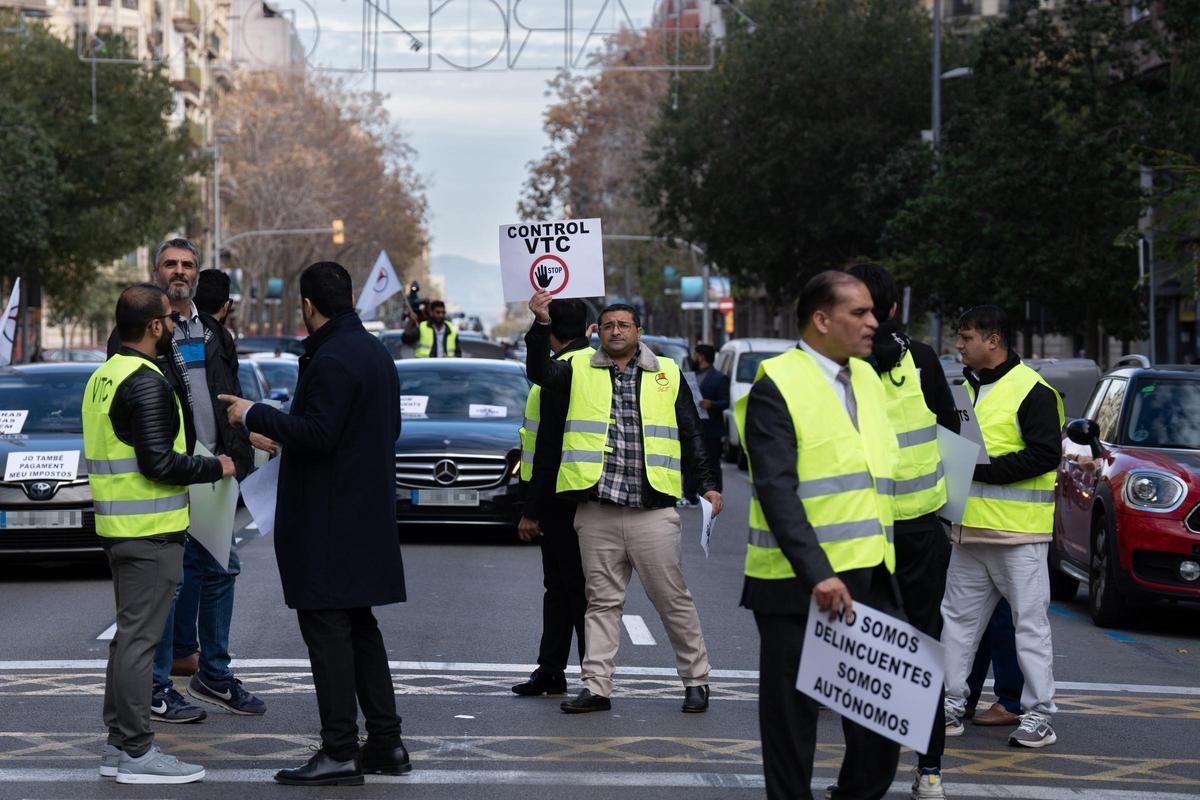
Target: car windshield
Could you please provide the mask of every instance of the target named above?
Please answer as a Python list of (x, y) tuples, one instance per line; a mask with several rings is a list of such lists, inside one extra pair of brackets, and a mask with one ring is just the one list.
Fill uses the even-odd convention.
[(1200, 449), (1200, 381), (1159, 379), (1139, 381), (1134, 387), (1128, 420), (1127, 435), (1129, 442), (1137, 446), (1188, 449)]
[(53, 372), (35, 373), (23, 372), (18, 374), (0, 375), (0, 411), (28, 411), (20, 433), (82, 433), (81, 410), (83, 396), (90, 372)]
[(395, 334), (389, 334), (380, 337), (380, 340), (388, 351), (393, 360), (399, 359), (403, 356), (404, 346), (401, 335)]
[(256, 373), (251, 365), (247, 363), (243, 363), (239, 365), (238, 376), (244, 398), (256, 402), (261, 401), (263, 397)]
[(466, 365), (460, 367), (439, 365), (440, 368), (398, 369), (400, 379), (402, 413), (405, 418), (454, 419), (504, 419), (521, 421), (530, 383), (522, 373), (515, 371), (486, 370)]
[(271, 389), (285, 389), (289, 394), (294, 394), (298, 378), (298, 362), (268, 361), (258, 361), (257, 365), (264, 375)]
[(738, 361), (734, 381), (740, 383), (752, 383), (757, 375), (758, 367), (762, 361), (780, 354), (780, 352), (744, 352)]

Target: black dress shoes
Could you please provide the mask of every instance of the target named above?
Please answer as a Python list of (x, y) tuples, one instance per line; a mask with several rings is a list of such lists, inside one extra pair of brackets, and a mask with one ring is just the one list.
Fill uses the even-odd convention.
[(709, 685), (702, 685), (704, 686), (685, 687), (684, 701), (682, 705), (682, 711), (685, 713), (703, 713), (708, 709), (709, 701)]
[(528, 681), (513, 686), (511, 691), (520, 696), (535, 696), (557, 694), (565, 694), (568, 689), (564, 673), (545, 673), (537, 669), (531, 675)]
[(402, 742), (393, 746), (375, 747), (369, 739), (360, 751), (361, 772), (365, 774), (396, 775), (406, 774), (412, 770), (408, 752)]
[(611, 710), (611, 703), (609, 698), (593, 694), (586, 688), (581, 690), (577, 697), (571, 700), (564, 701), (559, 705), (563, 712), (572, 714)]
[(346, 761), (337, 761), (322, 749), (317, 751), (303, 767), (283, 769), (275, 774), (274, 779), (281, 784), (307, 786), (329, 786), (340, 785), (355, 786), (364, 784), (363, 773), (356, 757)]

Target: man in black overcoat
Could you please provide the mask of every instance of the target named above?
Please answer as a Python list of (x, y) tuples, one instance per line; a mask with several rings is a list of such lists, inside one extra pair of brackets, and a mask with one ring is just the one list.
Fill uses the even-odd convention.
[[(294, 785), (360, 785), (364, 773), (401, 774), (412, 769), (402, 738), (385, 646), (371, 607), (405, 601), (405, 582), (395, 519), (394, 444), (401, 430), (400, 389), (394, 362), (377, 338), (365, 330), (353, 307), (351, 278), (344, 268), (334, 262), (317, 262), (301, 273), (300, 286), (304, 323), (309, 332), (290, 414), (227, 395), (229, 420), (280, 443), (281, 459), (275, 526), (275, 548), (286, 604), (297, 611), (300, 629), (309, 651), (322, 728), (322, 747), (305, 765), (276, 773), (277, 782)], [(360, 753), (356, 721), (360, 703), (369, 736)]]

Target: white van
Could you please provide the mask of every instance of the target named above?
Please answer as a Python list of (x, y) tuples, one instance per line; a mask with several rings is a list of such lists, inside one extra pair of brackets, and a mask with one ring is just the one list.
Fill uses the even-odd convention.
[(794, 348), (798, 343), (794, 340), (771, 338), (741, 338), (731, 340), (722, 346), (716, 357), (714, 366), (730, 378), (730, 408), (724, 412), (725, 432), (723, 439), (723, 456), (726, 461), (733, 462), (744, 468), (746, 460), (739, 441), (738, 434), (732, 411), (733, 405), (748, 392), (756, 376), (759, 364), (764, 360)]

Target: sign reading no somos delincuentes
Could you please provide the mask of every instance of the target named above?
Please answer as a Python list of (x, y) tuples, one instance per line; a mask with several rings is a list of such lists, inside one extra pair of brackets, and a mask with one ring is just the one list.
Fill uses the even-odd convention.
[(499, 248), (505, 302), (526, 301), (538, 290), (546, 290), (556, 298), (588, 297), (605, 295), (601, 224), (600, 218), (501, 225), (499, 231)]
[(815, 598), (811, 601), (796, 688), (848, 719), (920, 753), (927, 749), (932, 724), (942, 724), (938, 701), (944, 678), (943, 650), (940, 643), (905, 622), (855, 601), (851, 624), (840, 617), (830, 623), (827, 612), (818, 611)]

